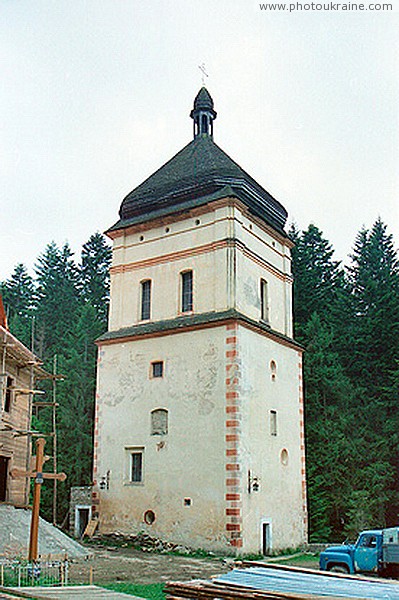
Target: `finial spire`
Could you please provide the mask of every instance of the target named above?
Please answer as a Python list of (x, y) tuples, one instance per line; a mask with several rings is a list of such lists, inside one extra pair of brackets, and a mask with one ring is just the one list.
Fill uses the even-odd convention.
[(198, 93), (194, 101), (194, 107), (189, 116), (194, 119), (194, 139), (200, 136), (213, 136), (213, 122), (216, 118), (217, 114), (213, 107), (213, 100), (205, 86), (203, 86)]
[(203, 87), (205, 84), (205, 77), (209, 77), (208, 73), (206, 71), (205, 63), (200, 64), (202, 65), (198, 65), (198, 67), (200, 70), (202, 74), (202, 81)]

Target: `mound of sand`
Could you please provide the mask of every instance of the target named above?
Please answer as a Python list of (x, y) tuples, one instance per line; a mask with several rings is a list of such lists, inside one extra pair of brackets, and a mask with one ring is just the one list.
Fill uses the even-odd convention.
[[(0, 505), (0, 556), (13, 557), (19, 556), (26, 557), (28, 553), (31, 515), (31, 511), (27, 509), (17, 508), (7, 505)], [(70, 558), (83, 558), (89, 556), (91, 553), (77, 542), (40, 517), (39, 524), (38, 550), (40, 555), (55, 554), (65, 554)]]

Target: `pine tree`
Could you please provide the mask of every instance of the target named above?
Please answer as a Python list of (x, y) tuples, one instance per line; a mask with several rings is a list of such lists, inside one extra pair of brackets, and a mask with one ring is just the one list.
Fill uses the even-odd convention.
[(338, 356), (333, 347), (333, 336), (329, 325), (323, 322), (316, 312), (310, 318), (304, 330), (304, 337), (307, 341), (304, 366), (305, 420), (307, 464), (307, 476), (309, 511), (310, 537), (311, 541), (322, 541), (341, 534), (345, 520), (346, 508), (346, 499), (350, 490), (352, 473), (357, 468), (352, 459), (353, 453), (353, 441), (350, 435), (354, 420), (350, 410), (353, 393), (352, 385), (344, 373)]
[(296, 337), (300, 341), (309, 318), (316, 312), (324, 319), (331, 321), (336, 314), (340, 295), (344, 293), (344, 285), (343, 272), (338, 261), (333, 260), (334, 250), (328, 241), (323, 238), (322, 233), (315, 225), (311, 224), (306, 231), (300, 233), (292, 227), (290, 233), (295, 245), (292, 251), (292, 268), (294, 280), (294, 292), (293, 296), (294, 310), (294, 324)]
[(79, 303), (78, 274), (77, 268), (72, 258), (72, 253), (67, 243), (60, 250), (54, 242), (47, 246), (46, 250), (39, 258), (36, 266), (37, 284), (35, 297), (36, 319), (36, 339), (37, 345), (35, 349), (41, 358), (52, 360), (53, 354), (62, 354), (64, 347), (64, 339), (77, 317)]
[(398, 485), (396, 477), (398, 460), (397, 407), (392, 377), (396, 367), (399, 348), (399, 268), (397, 254), (394, 248), (392, 236), (387, 233), (387, 228), (379, 218), (370, 230), (362, 229), (358, 234), (346, 280), (349, 292), (341, 306), (341, 319), (336, 326), (339, 342), (338, 349), (345, 370), (356, 390), (352, 403), (352, 412), (356, 417), (357, 429), (353, 430), (352, 437), (357, 443), (356, 470), (352, 479), (352, 490), (348, 497), (347, 515), (345, 528), (348, 532), (361, 524), (369, 526), (383, 526), (388, 523), (396, 524), (399, 507)]
[(91, 236), (87, 243), (84, 244), (82, 249), (80, 271), (80, 279), (82, 291), (82, 295), (85, 301), (89, 303), (94, 307), (99, 318), (106, 325), (108, 313), (109, 297), (109, 270), (112, 252), (110, 248), (106, 243), (103, 235), (97, 232)]
[(67, 474), (68, 485), (59, 490), (61, 520), (68, 505), (68, 491), (71, 486), (89, 485), (92, 478), (93, 435), (96, 373), (96, 348), (94, 341), (104, 330), (103, 324), (97, 316), (95, 308), (87, 303), (81, 305), (78, 318), (65, 339), (65, 350), (60, 359), (59, 369), (68, 376), (59, 389), (60, 407), (58, 413), (58, 420), (59, 428), (62, 433), (59, 439), (59, 465)]
[(27, 346), (30, 347), (33, 312), (33, 307), (34, 285), (32, 278), (28, 273), (25, 266), (21, 263), (16, 265), (13, 273), (10, 278), (1, 284), (1, 292), (8, 319), (8, 325), (11, 332)]
[(350, 305), (351, 327), (345, 356), (349, 373), (361, 381), (368, 394), (372, 393), (374, 396), (387, 385), (390, 374), (395, 368), (399, 347), (399, 265), (397, 255), (393, 245), (392, 235), (387, 234), (387, 228), (379, 218), (370, 231), (362, 229), (357, 238), (352, 258), (352, 263), (348, 270), (348, 282), (351, 289)]

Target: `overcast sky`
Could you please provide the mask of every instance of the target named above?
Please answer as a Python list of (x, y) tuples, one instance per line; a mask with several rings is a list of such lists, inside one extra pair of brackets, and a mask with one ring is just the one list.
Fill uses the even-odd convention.
[(96, 230), (103, 231), (115, 223), (122, 198), (192, 139), (192, 122), (188, 115), (202, 79), (198, 65), (205, 63), (210, 76), (205, 80), (218, 112), (214, 135), (215, 141), (289, 210), (289, 220), (304, 228), (314, 222), (334, 246), (341, 260), (351, 251), (356, 234), (363, 225), (369, 228), (380, 215), (399, 244), (399, 127), (398, 123), (399, 77), (399, 12), (264, 12), (254, 0), (177, 0), (0, 0), (1, 120), (0, 153), (1, 234), (0, 239), (0, 279), (8, 278), (17, 262), (24, 262), (29, 268), (51, 240), (61, 245), (68, 240), (78, 260), (81, 246)]

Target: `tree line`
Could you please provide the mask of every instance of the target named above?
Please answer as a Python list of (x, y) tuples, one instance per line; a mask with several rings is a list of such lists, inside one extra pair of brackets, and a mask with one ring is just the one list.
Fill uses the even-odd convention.
[[(295, 243), (293, 252), (295, 339), (304, 346), (304, 376), (308, 501), (311, 541), (341, 540), (345, 537), (352, 537), (362, 528), (397, 524), (399, 520), (399, 450), (398, 441), (399, 419), (399, 262), (392, 238), (382, 220), (377, 220), (371, 228), (359, 231), (347, 267), (334, 259), (333, 248), (316, 226), (311, 224), (304, 232), (291, 227), (290, 235)], [(32, 278), (23, 264), (17, 265), (11, 277), (0, 285), (8, 316), (10, 330), (40, 357), (48, 371), (52, 372), (56, 355), (58, 373), (65, 375), (65, 380), (57, 384), (58, 420), (58, 469), (68, 473), (67, 483), (59, 486), (58, 519), (61, 524), (67, 515), (69, 488), (75, 485), (88, 485), (91, 481), (96, 358), (95, 339), (106, 330), (109, 298), (109, 271), (111, 252), (102, 235), (96, 233), (83, 245), (80, 260), (77, 264), (67, 243), (60, 248), (52, 242), (39, 257)], [(33, 427), (41, 431), (51, 432), (51, 409), (42, 408), (34, 417)], [(51, 519), (52, 490), (44, 485), (43, 514)], [(44, 381), (43, 385), (51, 397), (51, 386)]]
[(316, 226), (310, 225), (306, 231), (299, 232), (293, 227), (290, 234), (296, 245), (293, 251), (295, 337), (305, 348), (304, 365), (305, 419), (306, 424), (308, 497), (311, 541), (340, 540), (344, 537), (352, 538), (363, 528), (399, 524), (399, 410), (399, 264), (392, 237), (379, 218), (370, 229), (363, 228), (357, 236), (347, 268), (334, 260), (332, 247)]
[[(67, 524), (70, 486), (90, 485), (92, 478), (92, 458), (96, 365), (96, 347), (94, 341), (106, 330), (109, 299), (109, 271), (111, 251), (102, 234), (96, 233), (83, 245), (79, 263), (75, 262), (68, 243), (60, 248), (54, 243), (49, 244), (37, 260), (32, 278), (23, 264), (17, 264), (10, 278), (1, 284), (1, 291), (8, 318), (9, 330), (16, 336), (43, 361), (43, 366), (49, 373), (53, 373), (55, 363), (57, 373), (64, 376), (63, 381), (56, 382), (57, 422), (57, 470), (67, 473), (67, 482), (58, 485), (57, 519), (60, 524)], [(32, 429), (46, 433), (52, 433), (52, 408), (39, 408), (33, 415)], [(53, 490), (50, 483), (43, 486), (41, 515), (52, 521)], [(44, 400), (53, 401), (52, 382), (44, 380), (38, 384), (46, 393)], [(51, 434), (46, 439), (45, 453), (53, 456), (52, 439)]]

